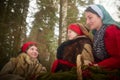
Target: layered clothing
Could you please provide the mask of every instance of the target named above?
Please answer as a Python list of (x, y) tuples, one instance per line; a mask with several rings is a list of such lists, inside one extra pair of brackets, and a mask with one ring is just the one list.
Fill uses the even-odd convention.
[(42, 66), (43, 65), (39, 63), (38, 59), (34, 59), (30, 57), (25, 53), (21, 53), (18, 57), (14, 58), (11, 58), (9, 62), (4, 66), (0, 73), (1, 73), (2, 76), (2, 74), (7, 75), (13, 75), (11, 74), (16, 75), (18, 75), (26, 80), (32, 80), (36, 78), (38, 76), (39, 76), (40, 73), (42, 73), (46, 72), (46, 69)]
[(87, 61), (93, 62), (94, 61), (92, 53), (92, 42), (88, 37), (84, 36), (81, 36), (77, 38), (72, 40), (68, 40), (64, 42), (58, 47), (57, 52), (57, 59), (58, 60), (54, 61), (52, 68), (52, 72), (56, 72), (61, 70), (63, 71), (67, 71), (71, 69), (72, 67), (76, 66), (76, 60), (78, 55), (81, 54), (83, 58), (83, 64), (86, 60)]

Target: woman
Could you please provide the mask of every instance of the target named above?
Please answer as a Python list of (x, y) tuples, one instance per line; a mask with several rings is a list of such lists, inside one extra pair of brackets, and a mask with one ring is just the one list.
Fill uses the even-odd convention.
[[(18, 80), (20, 77), (26, 80), (33, 80), (38, 76), (39, 76), (40, 73), (46, 72), (46, 68), (41, 65), (43, 64), (40, 64), (37, 58), (39, 54), (38, 51), (37, 44), (34, 42), (27, 42), (24, 44), (23, 45), (21, 49), (21, 52), (19, 56), (15, 58), (11, 58), (9, 62), (5, 65), (1, 71), (1, 76), (2, 74), (5, 75), (1, 77), (4, 77), (1, 79), (3, 79), (8, 76), (9, 80), (11, 77), (11, 80)], [(16, 74), (18, 78), (15, 78), (16, 76)], [(14, 74), (15, 76), (13, 76)]]
[(89, 35), (89, 34), (86, 28), (81, 24), (75, 23), (73, 23), (69, 25), (68, 28), (67, 32), (68, 40), (64, 42), (58, 47), (57, 52), (57, 60), (55, 60), (52, 66), (52, 72), (65, 71), (69, 71), (72, 67), (76, 66), (76, 61), (78, 54), (81, 54), (83, 58), (83, 62), (86, 66), (87, 65), (92, 62), (94, 61), (93, 58), (92, 54), (91, 50), (92, 52), (91, 46), (92, 48), (92, 43), (88, 35)]
[(120, 24), (114, 21), (109, 14), (105, 9), (103, 6), (99, 5), (92, 5), (88, 7), (85, 12), (87, 26), (88, 24), (91, 30), (96, 30), (96, 32), (94, 36), (94, 41), (93, 50), (94, 58), (95, 56), (96, 65), (98, 65), (102, 67), (113, 69), (120, 68), (120, 36), (119, 38), (120, 32)]
[(95, 31), (94, 37), (93, 48), (93, 54), (95, 59), (95, 63), (94, 66), (98, 66), (102, 68), (112, 70), (116, 69), (120, 69), (120, 23), (117, 22), (112, 19), (112, 18), (102, 5), (90, 5), (85, 11), (86, 22), (88, 26), (89, 26), (91, 30)]

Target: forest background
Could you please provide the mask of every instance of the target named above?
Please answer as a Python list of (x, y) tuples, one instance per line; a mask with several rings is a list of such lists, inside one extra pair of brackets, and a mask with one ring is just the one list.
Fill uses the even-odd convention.
[(66, 31), (67, 27), (70, 23), (76, 23), (76, 22), (85, 24), (85, 22), (84, 11), (87, 6), (91, 4), (100, 4), (104, 6), (110, 14), (116, 21), (120, 22), (120, 0), (0, 0), (0, 69), (4, 66), (7, 61), (12, 57), (15, 57), (20, 54), (19, 53), (21, 46), (24, 42), (30, 41), (34, 41), (38, 43), (39, 53), (40, 54), (39, 57), (40, 63), (41, 63), (49, 70), (50, 70), (52, 62), (56, 59), (56, 52), (57, 48), (61, 43), (67, 39), (66, 35)]

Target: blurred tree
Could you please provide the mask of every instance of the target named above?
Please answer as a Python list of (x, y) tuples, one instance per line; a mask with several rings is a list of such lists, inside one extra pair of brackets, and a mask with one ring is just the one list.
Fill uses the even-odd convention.
[(69, 0), (68, 6), (69, 8), (68, 9), (67, 20), (67, 24), (68, 26), (71, 22), (72, 23), (76, 22), (85, 24), (85, 20), (84, 11), (87, 6), (94, 3), (94, 0)]
[(68, 7), (67, 3), (68, 5), (68, 0), (60, 0), (60, 11), (59, 16), (60, 14), (59, 25), (59, 39), (58, 43), (59, 45), (64, 41), (66, 40), (66, 33), (67, 19), (67, 5)]
[(56, 16), (57, 8), (57, 4), (56, 6), (57, 0), (38, 0), (39, 10), (36, 14), (35, 17), (34, 25), (31, 30), (28, 40), (30, 40), (35, 41), (39, 43), (39, 48), (40, 56), (39, 58), (41, 63), (47, 67), (47, 69), (49, 69), (51, 64), (55, 57), (54, 58), (55, 49), (53, 48), (56, 48), (55, 45), (56, 47), (55, 43), (56, 45), (55, 41), (56, 43), (55, 39), (56, 40), (54, 36), (55, 35), (54, 33), (55, 25), (58, 21), (56, 20), (58, 20)]
[(25, 22), (27, 11), (27, 9), (29, 1), (27, 0), (0, 0), (0, 29), (1, 27), (0, 32), (0, 53), (1, 51), (0, 56), (0, 69), (6, 61), (11, 57), (16, 56), (20, 48), (21, 43), (25, 38), (26, 30), (25, 26)]

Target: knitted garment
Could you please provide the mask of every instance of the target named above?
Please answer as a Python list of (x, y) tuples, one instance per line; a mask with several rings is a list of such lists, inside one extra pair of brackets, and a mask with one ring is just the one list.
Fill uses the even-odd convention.
[(106, 28), (106, 25), (104, 25), (99, 29), (101, 30), (96, 31), (94, 38), (93, 49), (93, 54), (96, 62), (99, 62), (109, 57), (109, 56), (105, 48), (104, 40), (104, 36)]

